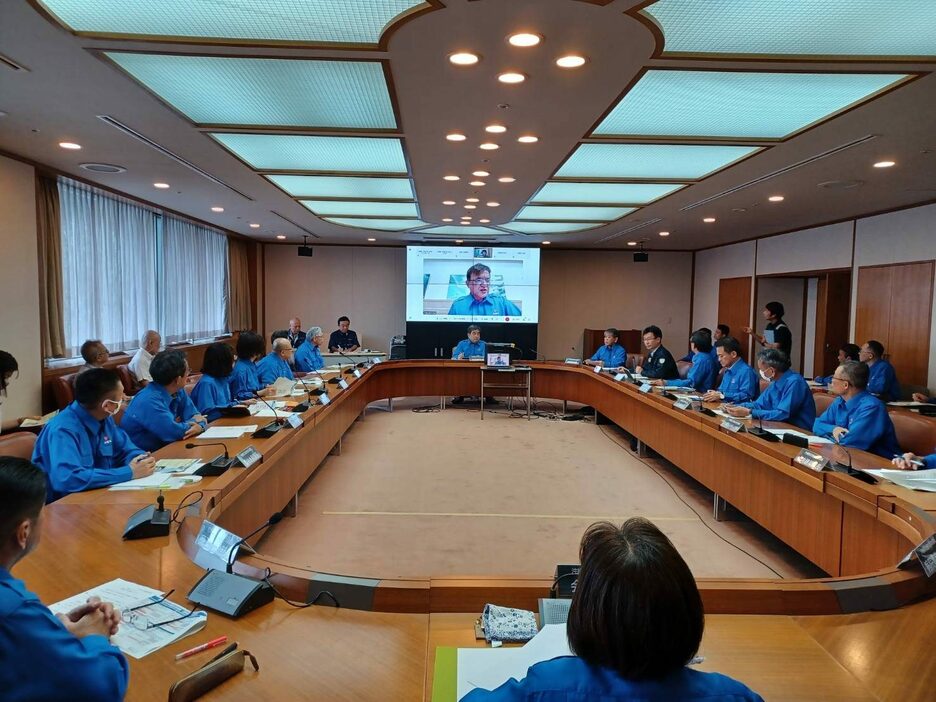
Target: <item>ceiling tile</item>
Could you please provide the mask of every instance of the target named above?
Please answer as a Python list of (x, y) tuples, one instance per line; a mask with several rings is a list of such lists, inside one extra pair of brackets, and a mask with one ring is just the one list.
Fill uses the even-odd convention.
[(362, 173), (392, 173), (407, 174), (407, 169), (400, 139), (392, 138), (284, 135), (237, 133), (211, 133), (212, 137), (252, 167), (259, 170), (287, 170), (320, 171), (335, 173), (349, 172)]

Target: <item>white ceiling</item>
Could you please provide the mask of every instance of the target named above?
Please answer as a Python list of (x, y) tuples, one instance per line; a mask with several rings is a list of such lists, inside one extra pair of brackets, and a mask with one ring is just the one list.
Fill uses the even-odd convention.
[[(604, 6), (573, 0), (444, 0), (445, 7), (416, 16), (393, 32), (385, 52), (324, 49), (226, 47), (78, 38), (37, 12), (28, 0), (0, 1), (0, 53), (29, 70), (15, 71), (0, 67), (0, 150), (260, 240), (269, 241), (284, 233), (293, 244), (309, 233), (316, 243), (393, 244), (422, 241), (423, 234), (352, 229), (325, 222), (228, 153), (203, 132), (99, 56), (96, 50), (113, 49), (248, 56), (387, 58), (403, 137), (423, 220), (435, 224), (465, 214), (459, 204), (473, 195), (482, 200), (473, 217), (489, 217), (495, 225), (510, 221), (643, 69), (652, 67), (723, 68), (922, 72), (923, 77), (609, 224), (580, 233), (548, 235), (498, 235), (496, 241), (534, 244), (548, 238), (554, 245), (581, 248), (619, 248), (644, 238), (652, 249), (696, 249), (936, 200), (936, 77), (930, 74), (936, 63), (853, 63), (716, 61), (652, 58), (656, 41), (646, 26), (624, 12), (639, 2), (620, 0)], [(501, 149), (489, 153), (476, 148), (484, 125), (494, 121), (510, 124), (513, 133), (532, 132), (541, 140), (527, 146), (505, 138)], [(106, 114), (231, 187), (225, 187), (107, 124), (97, 117)], [(687, 210), (690, 205), (854, 142), (854, 146)], [(534, 31), (545, 38), (541, 47), (519, 51), (504, 40), (517, 30)], [(482, 63), (469, 70), (451, 67), (446, 55), (463, 48), (482, 54)], [(590, 59), (582, 69), (559, 71), (551, 61), (564, 51), (580, 51)], [(77, 166), (86, 161), (126, 166), (127, 173), (97, 176)], [(496, 82), (497, 72), (518, 69), (530, 77), (523, 85), (509, 86)], [(467, 174), (479, 168), (493, 173), (483, 188), (469, 187)], [(837, 190), (818, 186), (829, 181), (861, 181), (858, 187)], [(444, 140), (450, 130), (462, 131), (472, 138), (459, 144)], [(56, 146), (61, 140), (81, 143), (82, 151), (66, 151)], [(897, 161), (895, 169), (873, 169), (871, 163), (885, 159)], [(442, 180), (446, 172), (464, 176), (457, 184)], [(516, 177), (512, 185), (495, 182), (500, 174)], [(153, 189), (156, 180), (172, 184), (168, 191)], [(783, 203), (768, 203), (768, 195), (784, 194)], [(460, 202), (455, 208), (441, 205), (448, 198)], [(491, 199), (501, 204), (496, 209), (482, 206)], [(212, 205), (226, 208), (220, 215), (210, 212)], [(703, 224), (705, 215), (717, 218), (715, 224)]]

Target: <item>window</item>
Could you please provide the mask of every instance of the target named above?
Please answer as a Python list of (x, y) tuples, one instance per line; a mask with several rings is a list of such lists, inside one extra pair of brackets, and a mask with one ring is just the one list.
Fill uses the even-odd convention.
[(227, 238), (221, 232), (171, 216), (69, 179), (58, 179), (61, 213), (63, 312), (66, 354), (75, 357), (85, 339), (100, 338), (112, 352), (138, 348), (140, 335), (149, 328), (160, 330), (165, 343), (215, 336), (226, 331)]

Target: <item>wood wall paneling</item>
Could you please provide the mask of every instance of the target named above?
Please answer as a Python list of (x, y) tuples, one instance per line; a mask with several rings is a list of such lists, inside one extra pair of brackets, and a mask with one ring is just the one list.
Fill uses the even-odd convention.
[[(742, 356), (749, 362), (748, 339), (741, 330), (750, 324), (750, 310), (752, 277), (737, 277), (735, 278), (724, 278), (719, 280), (718, 307), (718, 318), (714, 324), (722, 323), (727, 324), (731, 330), (731, 334), (741, 342), (742, 350)], [(699, 326), (708, 326), (703, 324)]]

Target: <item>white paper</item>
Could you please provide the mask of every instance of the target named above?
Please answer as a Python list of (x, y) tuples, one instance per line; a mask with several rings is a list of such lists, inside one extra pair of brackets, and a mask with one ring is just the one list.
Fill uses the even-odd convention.
[(864, 469), (864, 472), (879, 478), (888, 480), (896, 484), (909, 489), (930, 492), (936, 492), (936, 469), (930, 469), (914, 471), (908, 471), (892, 469)]
[[(138, 659), (169, 644), (204, 628), (207, 618), (207, 612), (199, 611), (184, 619), (164, 626), (141, 630), (127, 623), (121, 623), (116, 633), (110, 641), (126, 654)], [(98, 596), (102, 601), (113, 603), (117, 609), (124, 610), (142, 604), (148, 600), (157, 601), (164, 595), (158, 590), (120, 579), (116, 579), (54, 604), (48, 608), (54, 613), (65, 613), (86, 603), (91, 596)], [(186, 614), (189, 610), (182, 606), (167, 600), (161, 603), (134, 611), (137, 615), (146, 617), (156, 624)]]
[(748, 421), (753, 418), (749, 416), (743, 417), (736, 417), (720, 409), (714, 409), (713, 412), (717, 415), (726, 418), (733, 419), (741, 421)]
[(925, 403), (913, 401), (894, 401), (886, 403), (888, 406), (901, 407), (913, 408), (917, 408), (931, 406), (929, 403)]
[[(189, 460), (183, 459), (163, 459), (157, 462), (156, 471), (163, 474), (182, 475), (192, 475), (206, 463), (199, 459), (193, 459)], [(161, 466), (164, 462), (165, 460), (166, 465)]]
[(777, 436), (782, 440), (785, 435), (789, 434), (807, 440), (807, 443), (811, 445), (817, 445), (834, 444), (834, 441), (826, 438), (815, 435), (809, 435), (794, 430), (774, 429), (764, 429), (768, 432)]
[(201, 476), (185, 474), (183, 475), (172, 475), (164, 472), (158, 473), (154, 472), (152, 475), (138, 479), (115, 484), (109, 487), (109, 491), (140, 490), (171, 490), (178, 489), (198, 482), (202, 480)]
[[(253, 416), (261, 418), (277, 418), (284, 417), (285, 415), (290, 413), (290, 410), (280, 409), (274, 410), (266, 407), (262, 407), (252, 414)], [(305, 396), (306, 392), (301, 394)]]
[(252, 433), (258, 430), (258, 425), (237, 425), (235, 426), (212, 426), (202, 433), (194, 437), (193, 440), (237, 439), (246, 433)]

